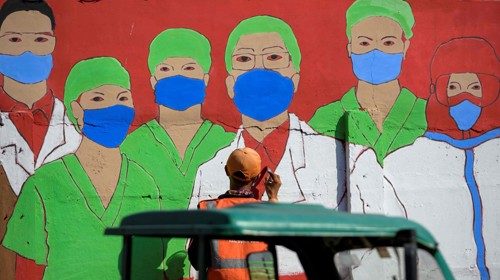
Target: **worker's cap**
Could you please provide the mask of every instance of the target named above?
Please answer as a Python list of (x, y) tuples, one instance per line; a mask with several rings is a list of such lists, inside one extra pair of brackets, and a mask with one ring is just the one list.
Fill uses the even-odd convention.
[(246, 147), (244, 148), (237, 149), (232, 152), (229, 157), (226, 164), (226, 169), (228, 176), (242, 180), (246, 181), (251, 179), (255, 177), (260, 173), (261, 169), (261, 159), (258, 153), (254, 150)]

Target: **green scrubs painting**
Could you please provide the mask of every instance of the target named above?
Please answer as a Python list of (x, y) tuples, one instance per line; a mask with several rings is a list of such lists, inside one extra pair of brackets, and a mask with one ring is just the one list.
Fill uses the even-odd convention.
[[(43, 279), (121, 279), (120, 270), (122, 243), (122, 238), (103, 235), (105, 228), (119, 225), (121, 219), (128, 215), (139, 212), (161, 210), (160, 191), (153, 178), (143, 168), (120, 152), (119, 147), (126, 136), (134, 116), (129, 74), (115, 58), (101, 57), (78, 62), (72, 69), (66, 81), (64, 100), (68, 117), (83, 136), (79, 147), (74, 153), (42, 166), (25, 183), (8, 225), (3, 245), (7, 248), (26, 258), (33, 260), (44, 267)], [(159, 239), (147, 238), (137, 238), (134, 243), (132, 275), (133, 279), (164, 279), (164, 272), (161, 264), (165, 255), (163, 241)]]
[(390, 153), (404, 146), (411, 145), (419, 137), (423, 135), (427, 127), (425, 112), (426, 101), (417, 97), (409, 90), (400, 86), (398, 78), (402, 69), (402, 63), (410, 44), (409, 39), (413, 36), (412, 29), (415, 20), (410, 6), (407, 1), (399, 0), (378, 1), (372, 0), (356, 0), (346, 12), (346, 34), (349, 40), (347, 47), (352, 63), (353, 71), (358, 81), (357, 86), (351, 89), (338, 101), (326, 105), (318, 109), (309, 123), (317, 132), (343, 140), (353, 144), (363, 145), (374, 150), (379, 164), (383, 165), (384, 158)]
[[(104, 208), (92, 183), (75, 155), (67, 155), (61, 159), (45, 165), (25, 183), (12, 217), (9, 222), (6, 236), (3, 242), (4, 246), (35, 262), (46, 266), (43, 279), (120, 279), (119, 267), (122, 237), (104, 236), (105, 227), (117, 227), (123, 217), (140, 211), (159, 210), (159, 191), (151, 177), (138, 165), (124, 156), (121, 163), (120, 178), (108, 207)], [(158, 268), (163, 257), (161, 239), (138, 238), (133, 245), (133, 279), (162, 279), (162, 272)]]
[[(199, 166), (213, 158), (218, 151), (228, 146), (235, 137), (234, 133), (226, 132), (223, 127), (204, 119), (201, 115), (201, 110), (206, 94), (205, 90), (208, 82), (211, 62), (209, 41), (201, 34), (191, 29), (178, 28), (165, 30), (155, 37), (150, 46), (148, 64), (151, 74), (150, 80), (158, 107), (159, 115), (157, 119), (149, 121), (130, 134), (120, 148), (122, 152), (146, 170), (153, 178), (160, 188), (161, 206), (163, 210), (187, 209), (193, 190), (194, 182)], [(178, 279), (184, 277), (188, 277), (190, 266), (185, 249), (187, 239), (170, 239), (167, 244), (167, 254), (164, 263), (168, 279)]]
[(379, 131), (374, 122), (368, 113), (362, 109), (355, 95), (355, 88), (353, 88), (343, 96), (341, 100), (324, 106), (318, 109), (309, 123), (317, 132), (344, 140), (350, 143), (362, 145), (374, 149), (378, 162), (382, 164), (385, 156), (403, 146), (411, 145), (418, 137), (422, 136), (426, 129), (425, 109), (426, 105), (426, 101), (415, 96), (412, 92), (407, 89), (403, 88), (389, 113), (383, 123), (383, 128), (382, 132)]

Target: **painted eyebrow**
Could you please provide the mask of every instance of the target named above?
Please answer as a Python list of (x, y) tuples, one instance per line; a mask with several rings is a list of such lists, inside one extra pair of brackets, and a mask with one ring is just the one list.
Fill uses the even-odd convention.
[(450, 85), (455, 84), (459, 85), (460, 89), (462, 88), (460, 83), (458, 82), (453, 81), (449, 83)]
[(236, 52), (242, 50), (247, 50), (256, 51), (252, 48), (240, 48), (234, 51)]
[(166, 66), (173, 68), (171, 69), (174, 70), (174, 66), (171, 65), (166, 63), (161, 63), (157, 66), (165, 65), (163, 66)]
[(272, 47), (267, 47), (262, 49), (263, 51), (268, 49), (275, 48), (279, 48), (283, 50), (284, 50), (286, 49), (280, 46), (270, 46)]
[(358, 40), (360, 38), (365, 38), (371, 41), (373, 41), (373, 39), (366, 36), (358, 36)]
[(93, 91), (95, 92), (91, 92), (94, 93), (99, 94), (104, 96), (105, 94), (97, 91)]
[(397, 39), (397, 37), (393, 36), (386, 36), (381, 39), (382, 40), (389, 38)]
[(15, 34), (20, 35), (27, 34), (44, 35), (49, 36), (53, 36), (55, 35), (51, 32), (20, 32), (6, 31), (5, 34)]
[(196, 65), (196, 63), (194, 62), (190, 62), (185, 64), (182, 66), (191, 65)]
[(54, 36), (54, 34), (50, 32), (36, 32), (32, 34), (43, 35), (50, 36)]
[(467, 87), (471, 86), (469, 85), (477, 84), (481, 84), (478, 82), (474, 82), (470, 83)]
[(119, 93), (118, 93), (117, 97), (121, 97), (119, 96), (125, 93), (128, 93), (128, 91), (123, 91)]

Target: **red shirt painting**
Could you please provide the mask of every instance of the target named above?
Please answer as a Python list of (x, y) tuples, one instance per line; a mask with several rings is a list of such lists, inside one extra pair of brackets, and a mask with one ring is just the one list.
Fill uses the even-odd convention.
[(33, 104), (32, 108), (30, 108), (25, 104), (15, 100), (11, 97), (0, 87), (0, 111), (9, 113), (9, 117), (21, 135), (26, 141), (33, 152), (36, 159), (39, 154), (49, 127), (50, 120), (52, 116), (55, 98), (53, 94), (50, 90), (39, 100)]
[[(276, 128), (264, 138), (262, 142), (257, 141), (254, 137), (252, 137), (249, 132), (243, 129), (242, 136), (244, 140), (245, 146), (253, 149), (257, 151), (261, 157), (261, 163), (262, 167), (268, 167), (274, 172), (280, 162), (285, 150), (289, 135), (289, 120), (288, 120)], [(255, 198), (261, 199), (265, 191), (265, 187), (262, 181), (256, 188)]]

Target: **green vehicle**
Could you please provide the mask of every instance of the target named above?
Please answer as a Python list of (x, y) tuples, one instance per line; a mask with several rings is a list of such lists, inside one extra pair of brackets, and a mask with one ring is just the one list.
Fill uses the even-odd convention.
[(278, 279), (278, 264), (281, 260), (277, 257), (276, 246), (283, 246), (292, 251), (296, 252), (307, 278), (311, 280), (322, 279), (442, 279), (450, 280), (454, 278), (439, 249), (436, 241), (426, 229), (418, 224), (403, 218), (375, 215), (342, 213), (317, 205), (272, 203), (243, 204), (232, 208), (208, 210), (195, 210), (139, 213), (124, 218), (118, 228), (107, 228), (106, 235), (122, 235), (124, 239), (122, 274), (124, 279), (130, 278), (132, 236), (197, 238), (199, 243), (198, 249), (199, 279), (206, 279), (205, 267), (206, 243), (215, 239), (261, 241), (267, 242), (269, 251), (253, 253), (246, 257), (251, 280)]

